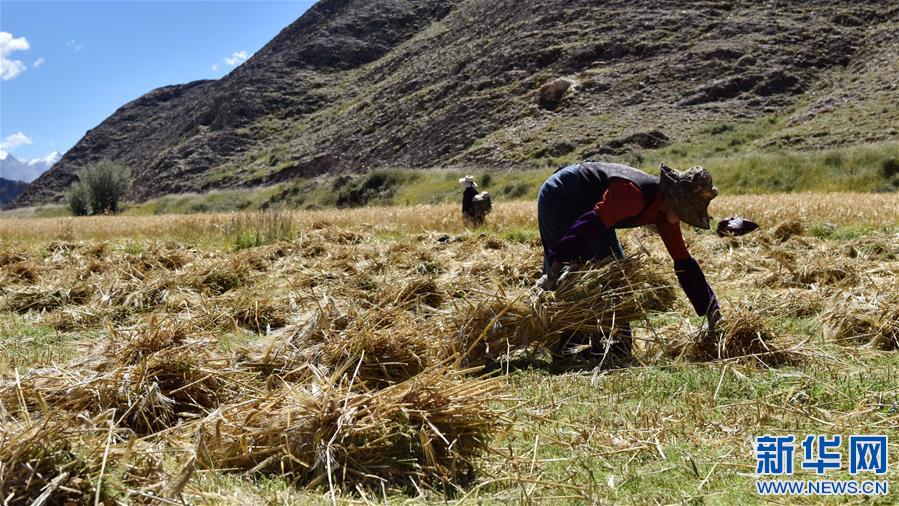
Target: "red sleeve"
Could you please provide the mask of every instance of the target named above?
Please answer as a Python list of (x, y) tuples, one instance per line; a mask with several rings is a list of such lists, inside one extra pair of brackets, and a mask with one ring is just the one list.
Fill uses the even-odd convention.
[(632, 182), (616, 178), (609, 179), (608, 187), (603, 196), (602, 200), (595, 205), (595, 211), (607, 229), (611, 229), (619, 221), (636, 216), (641, 212), (645, 204), (644, 196), (638, 187)]
[(684, 260), (690, 257), (681, 233), (680, 223), (670, 223), (666, 219), (657, 223), (657, 227), (660, 235), (672, 259), (676, 261)]

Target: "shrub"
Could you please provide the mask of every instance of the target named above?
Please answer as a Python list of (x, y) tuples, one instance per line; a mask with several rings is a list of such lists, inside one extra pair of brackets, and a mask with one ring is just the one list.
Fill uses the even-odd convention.
[(115, 213), (119, 210), (119, 204), (131, 185), (131, 172), (127, 167), (111, 161), (105, 160), (90, 165), (78, 174), (79, 180), (74, 183), (69, 193), (69, 207), (75, 215)]
[(86, 216), (89, 212), (89, 195), (86, 187), (80, 180), (73, 183), (67, 195), (67, 199), (68, 205), (73, 215), (78, 216)]
[(338, 190), (336, 207), (360, 207), (374, 202), (390, 204), (399, 186), (417, 179), (417, 174), (396, 170), (382, 170), (370, 173), (360, 178), (340, 181), (343, 183), (338, 187), (334, 188)]
[(884, 177), (889, 178), (899, 174), (899, 158), (895, 157), (883, 160), (881, 167), (882, 173)]

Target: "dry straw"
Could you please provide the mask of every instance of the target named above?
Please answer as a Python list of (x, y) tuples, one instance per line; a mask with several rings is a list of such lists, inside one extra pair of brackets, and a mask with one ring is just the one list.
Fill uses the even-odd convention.
[(593, 264), (588, 264), (576, 270), (571, 270), (560, 279), (557, 289), (552, 294), (538, 290), (513, 296), (504, 292), (492, 293), (468, 309), (457, 308), (456, 335), (455, 349), (468, 364), (479, 365), (494, 361), (511, 352), (533, 347), (551, 348), (558, 341), (574, 335), (611, 335), (617, 330), (625, 328), (629, 322), (644, 319), (652, 313), (668, 311), (673, 307), (676, 293), (670, 281), (670, 275), (664, 276), (660, 264), (639, 256)]
[(227, 470), (243, 470), (289, 477), (298, 484), (352, 490), (358, 486), (378, 490), (383, 486), (411, 489), (421, 484), (453, 486), (463, 485), (473, 477), (475, 460), (486, 451), (494, 433), (504, 425), (501, 414), (489, 406), (501, 398), (501, 382), (496, 380), (465, 379), (464, 372), (433, 367), (405, 382), (372, 392), (357, 392), (352, 388), (355, 376), (351, 374), (316, 378), (311, 384), (288, 384), (266, 396), (222, 408), (204, 421), (197, 444), (199, 462), (208, 467)]
[(899, 296), (893, 292), (867, 298), (857, 294), (849, 294), (834, 298), (824, 316), (824, 331), (825, 337), (842, 345), (864, 345), (870, 348), (889, 351), (899, 349)]

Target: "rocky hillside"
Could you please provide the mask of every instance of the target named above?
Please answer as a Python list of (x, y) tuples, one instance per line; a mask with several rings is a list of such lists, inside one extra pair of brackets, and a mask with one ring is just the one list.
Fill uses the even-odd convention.
[(91, 131), (15, 201), (18, 206), (59, 200), (81, 167), (106, 157), (131, 166), (136, 176), (132, 197), (139, 200), (170, 193), (268, 184), (330, 172), (357, 172), (379, 167), (515, 168), (550, 165), (560, 157), (593, 157), (703, 140), (712, 124), (740, 124), (776, 117), (779, 127), (754, 140), (754, 147), (785, 146), (802, 149), (899, 139), (899, 4), (893, 1), (811, 1), (548, 0), (322, 0), (226, 78), (159, 88), (124, 106)]
[(1, 177), (0, 178), (0, 205), (7, 204), (17, 197), (28, 185), (26, 182), (11, 180)]

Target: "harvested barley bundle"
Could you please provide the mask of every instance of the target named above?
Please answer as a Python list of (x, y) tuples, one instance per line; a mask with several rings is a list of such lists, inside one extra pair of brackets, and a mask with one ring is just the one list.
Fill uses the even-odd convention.
[(895, 239), (888, 236), (877, 235), (879, 236), (868, 236), (860, 238), (850, 242), (844, 250), (849, 258), (858, 258), (870, 261), (895, 261), (899, 255), (899, 245)]
[(0, 250), (0, 267), (4, 267), (14, 263), (24, 262), (29, 259), (27, 254), (21, 252), (5, 249)]
[(181, 419), (203, 416), (219, 405), (229, 377), (234, 378), (234, 374), (210, 363), (211, 356), (195, 345), (157, 352), (132, 367), (118, 369), (97, 388), (100, 405), (106, 408), (116, 408), (117, 423), (128, 427), (141, 434), (148, 434), (173, 426)]
[(899, 350), (899, 298), (894, 295), (877, 295), (871, 301), (857, 295), (850, 294), (832, 300), (832, 305), (824, 315), (824, 337), (842, 344), (853, 343), (864, 344), (872, 348), (882, 350)]
[(24, 313), (28, 311), (53, 310), (70, 304), (75, 305), (85, 304), (93, 293), (93, 286), (84, 282), (74, 282), (57, 279), (43, 283), (8, 289), (0, 304), (0, 310)]
[(32, 263), (25, 261), (19, 261), (0, 266), (0, 285), (4, 286), (8, 284), (28, 282), (35, 282), (39, 278), (40, 270)]
[(285, 379), (294, 380), (305, 377), (305, 371), (296, 377), (297, 371), (304, 371), (309, 363), (325, 343), (336, 340), (356, 318), (358, 314), (355, 307), (342, 308), (333, 297), (325, 297), (309, 315), (305, 323), (299, 326), (290, 328), (273, 336), (271, 340), (262, 347), (244, 347), (238, 351), (238, 360), (242, 366), (269, 375), (276, 375)]
[(239, 326), (251, 329), (256, 332), (263, 333), (269, 330), (283, 327), (287, 324), (290, 317), (290, 308), (289, 303), (285, 296), (280, 296), (274, 287), (264, 287), (251, 290), (247, 289), (241, 289), (222, 296), (221, 302), (215, 301), (217, 306), (224, 306), (227, 316)]
[(46, 419), (39, 422), (21, 427), (9, 422), (0, 428), (0, 487), (4, 500), (12, 504), (58, 504), (77, 503), (94, 491), (91, 481), (99, 472), (100, 460), (91, 457), (99, 442), (86, 439), (80, 441), (67, 435), (68, 426)]
[(541, 305), (544, 320), (552, 323), (554, 330), (589, 330), (598, 327), (611, 328), (619, 323), (641, 319), (651, 312), (662, 312), (671, 310), (676, 300), (675, 288), (663, 272), (660, 263), (646, 262), (637, 256), (624, 259), (585, 266), (582, 270), (571, 272), (562, 278), (555, 292)]
[(354, 491), (357, 486), (377, 490), (384, 486), (410, 488), (413, 480), (427, 484), (462, 485), (472, 480), (476, 460), (486, 449), (495, 432), (505, 425), (499, 413), (487, 406), (501, 397), (501, 381), (466, 379), (458, 372), (441, 368), (426, 371), (405, 382), (372, 393), (356, 393), (349, 389), (346, 378), (334, 386), (334, 378), (320, 378), (310, 386), (287, 385), (266, 397), (224, 408), (202, 424), (199, 461), (213, 468), (289, 476), (297, 483), (308, 487), (329, 486)]
[(405, 324), (394, 321), (389, 328), (361, 329), (357, 331), (344, 333), (338, 338), (325, 343), (315, 355), (313, 362), (332, 371), (345, 367), (351, 370), (362, 388), (376, 389), (405, 381), (421, 372), (434, 362), (434, 357), (442, 354), (437, 350), (440, 340), (419, 322), (410, 321)]
[(770, 235), (772, 239), (779, 242), (783, 242), (794, 236), (798, 236), (803, 234), (805, 229), (804, 225), (798, 221), (787, 221), (779, 224), (771, 231)]
[(179, 276), (179, 286), (187, 286), (211, 295), (220, 295), (231, 290), (245, 285), (249, 275), (249, 267), (233, 259), (229, 261), (218, 259), (194, 264)]
[(801, 286), (825, 285), (834, 286), (845, 286), (854, 285), (859, 282), (858, 264), (854, 262), (829, 258), (815, 257), (815, 260), (804, 262), (793, 274), (793, 282)]
[(474, 366), (492, 363), (511, 352), (539, 345), (548, 332), (535, 315), (533, 309), (528, 302), (530, 298), (527, 294), (520, 294), (515, 298), (504, 292), (489, 294), (478, 302), (465, 301), (457, 305), (452, 314), (456, 316), (449, 326), (456, 329), (448, 350), (462, 358), (465, 363)]
[(137, 363), (141, 360), (163, 350), (176, 348), (185, 344), (191, 334), (195, 333), (196, 329), (186, 322), (169, 319), (159, 320), (154, 317), (145, 326), (129, 330), (121, 331), (112, 330), (104, 355), (107, 359), (105, 368), (109, 368), (119, 365), (132, 365)]
[(825, 301), (825, 294), (820, 290), (792, 288), (788, 289), (762, 293), (761, 297), (746, 305), (746, 310), (751, 310), (757, 314), (778, 317), (788, 316), (793, 317), (808, 317), (817, 315), (822, 311)]
[(776, 343), (776, 337), (767, 327), (764, 319), (750, 310), (733, 309), (728, 311), (726, 319), (721, 322), (714, 338), (705, 332), (701, 333), (699, 339), (687, 345), (687, 355), (691, 358), (697, 360), (708, 360), (742, 358), (753, 358), (761, 364), (769, 366), (776, 366), (791, 362), (796, 357), (790, 352), (779, 347)]
[(122, 307), (101, 307), (86, 305), (84, 306), (66, 307), (54, 312), (47, 313), (42, 319), (46, 324), (58, 331), (65, 332), (95, 328), (100, 327), (104, 322), (111, 321), (120, 321), (127, 316), (127, 309)]
[(175, 425), (184, 419), (204, 416), (218, 405), (227, 394), (226, 388), (240, 389), (239, 381), (247, 376), (238, 371), (226, 369), (224, 361), (215, 362), (205, 349), (197, 344), (156, 352), (131, 364), (108, 368), (102, 363), (97, 371), (79, 367), (34, 369), (18, 380), (5, 379), (0, 382), (0, 401), (10, 413), (20, 414), (37, 409), (50, 413), (59, 410), (76, 413), (86, 412), (94, 415), (113, 408), (117, 426), (127, 427), (140, 434), (149, 434)]
[(395, 305), (414, 304), (420, 302), (435, 308), (441, 305), (444, 297), (441, 289), (433, 276), (413, 276), (401, 282), (399, 286), (393, 285), (392, 289), (386, 290), (378, 297), (382, 305)]
[(587, 265), (579, 270), (570, 272), (561, 278), (556, 291), (524, 294), (514, 299), (495, 293), (466, 312), (456, 310), (461, 316), (455, 326), (459, 329), (455, 348), (472, 364), (482, 364), (494, 360), (510, 351), (535, 346), (548, 346), (563, 337), (578, 333), (611, 335), (615, 328), (622, 328), (627, 322), (644, 318), (650, 313), (668, 311), (673, 307), (676, 292), (668, 280), (664, 278), (658, 265), (636, 257)]
[(856, 284), (860, 281), (859, 263), (840, 257), (835, 258), (827, 254), (805, 255), (800, 259), (794, 252), (782, 248), (772, 249), (769, 253), (778, 264), (778, 268), (765, 277), (759, 279), (759, 283), (764, 286), (807, 289), (817, 286), (828, 286), (843, 287)]
[(113, 274), (109, 274), (101, 278), (97, 284), (96, 291), (101, 305), (112, 307), (120, 306), (139, 311), (146, 311), (154, 309), (166, 303), (167, 299), (177, 288), (177, 280), (169, 274), (165, 273), (142, 275), (138, 277), (133, 277), (121, 271), (117, 271)]
[[(6, 504), (82, 504), (89, 498), (98, 497), (105, 504), (120, 502), (138, 491), (166, 491), (162, 486), (168, 481), (157, 453), (133, 440), (125, 444), (117, 444), (120, 440), (115, 431), (99, 425), (109, 419), (105, 414), (94, 419), (58, 411), (51, 417), (25, 423), (8, 422), (0, 425), (0, 490)], [(133, 499), (145, 499), (152, 496), (144, 492)], [(106, 458), (105, 475), (101, 472)]]

